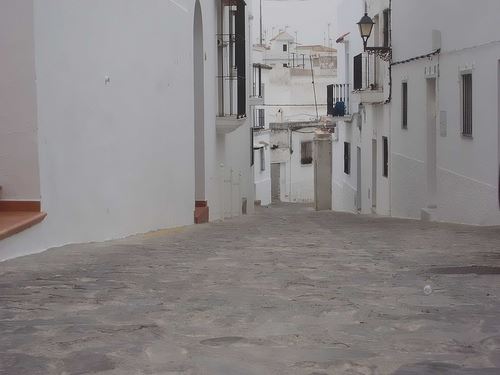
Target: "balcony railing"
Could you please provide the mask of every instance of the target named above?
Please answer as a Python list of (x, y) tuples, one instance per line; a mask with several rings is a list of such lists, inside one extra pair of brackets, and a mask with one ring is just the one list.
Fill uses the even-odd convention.
[(327, 114), (335, 117), (340, 116), (345, 116), (350, 115), (351, 111), (350, 110), (350, 84), (332, 84), (327, 87)]
[(261, 108), (254, 110), (253, 127), (255, 129), (264, 129), (265, 127), (265, 109)]

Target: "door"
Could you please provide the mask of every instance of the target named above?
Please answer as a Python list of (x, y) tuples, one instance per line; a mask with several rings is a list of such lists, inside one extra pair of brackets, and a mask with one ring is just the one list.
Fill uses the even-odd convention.
[(362, 184), (361, 177), (362, 179), (361, 172), (361, 148), (357, 146), (357, 196), (356, 200), (357, 210), (361, 212), (362, 206), (361, 202), (362, 198)]
[(377, 204), (377, 140), (373, 138), (372, 143), (372, 188), (371, 193), (372, 207), (375, 211)]
[(280, 169), (281, 165), (278, 163), (275, 163), (271, 164), (271, 198), (273, 203), (280, 202), (280, 188), (281, 182)]
[(426, 149), (427, 153), (426, 162), (427, 186), (427, 208), (437, 208), (437, 127), (436, 122), (437, 106), (436, 83), (436, 78), (431, 78), (427, 80), (427, 101), (426, 105), (427, 115), (427, 145)]

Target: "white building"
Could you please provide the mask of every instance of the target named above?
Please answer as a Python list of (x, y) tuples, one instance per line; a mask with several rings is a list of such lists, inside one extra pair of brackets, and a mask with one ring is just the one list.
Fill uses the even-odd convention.
[[(124, 1), (99, 3), (76, 0), (4, 0), (0, 5), (0, 175), (1, 194), (0, 209), (0, 260), (70, 243), (106, 240), (169, 227), (192, 224), (196, 204), (196, 220), (201, 222), (252, 212), (254, 197), (251, 124), (246, 118), (250, 88), (249, 40), (243, 36), (252, 28), (243, 1), (193, 0), (163, 1)], [(238, 38), (225, 38), (229, 34), (237, 34)]]
[(500, 11), (500, 2), (496, 0), (486, 0), (479, 2), (462, 1), (458, 7), (454, 0), (440, 0), (431, 2), (392, 0), (393, 24), (392, 29), (393, 63), (392, 71), (393, 93), (392, 101), (391, 158), (391, 203), (393, 216), (417, 218), (481, 225), (500, 225), (499, 193), (500, 137), (500, 29), (498, 22)]
[[(344, 0), (340, 2), (337, 14), (338, 28), (342, 34), (338, 39), (338, 78), (333, 89), (333, 102), (340, 101), (346, 103), (347, 117), (338, 121), (333, 146), (333, 205), (335, 210), (386, 215), (390, 214), (389, 164), (390, 114), (389, 96), (390, 96), (389, 64), (379, 57), (365, 54), (357, 23), (365, 12), (365, 0)], [(376, 22), (368, 46), (379, 46), (390, 45), (390, 21), (389, 0), (371, 0), (366, 3), (368, 15)]]
[(270, 124), (271, 132), (271, 182), (272, 186), (271, 193), (273, 201), (300, 203), (312, 203), (314, 200), (314, 176), (313, 153), (313, 141), (315, 130), (319, 124), (316, 120), (311, 122), (273, 123)]
[[(273, 199), (288, 202), (314, 202), (314, 175), (312, 159), (303, 164), (302, 150), (312, 153), (312, 141), (314, 130), (320, 117), (327, 114), (327, 87), (336, 78), (337, 51), (333, 48), (317, 45), (298, 45), (293, 37), (286, 32), (281, 32), (273, 38), (268, 46), (254, 45), (254, 65), (261, 67), (261, 82), (263, 89), (263, 104), (255, 107), (254, 123), (256, 128), (254, 141), (256, 164), (260, 166), (263, 159), (267, 165), (262, 164), (262, 170), (256, 169), (255, 176), (257, 200), (266, 205), (274, 191)], [(270, 144), (270, 159), (265, 145), (261, 151), (262, 145)]]
[[(375, 212), (382, 215), (483, 225), (500, 225), (499, 199), (500, 133), (499, 95), (500, 89), (500, 29), (496, 26), (500, 5), (497, 1), (491, 0), (476, 4), (461, 1), (459, 8), (453, 0), (424, 2), (373, 0), (343, 0), (338, 8), (339, 48), (338, 79), (335, 83), (332, 101), (348, 101), (349, 117), (339, 119), (334, 145), (334, 185), (333, 200), (335, 209), (365, 213)], [(367, 47), (392, 47), (391, 65), (378, 57), (365, 54), (357, 24), (366, 9), (375, 24)]]

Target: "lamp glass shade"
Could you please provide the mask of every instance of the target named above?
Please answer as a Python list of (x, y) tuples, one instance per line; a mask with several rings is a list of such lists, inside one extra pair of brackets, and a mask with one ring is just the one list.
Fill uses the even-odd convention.
[(365, 13), (365, 14), (358, 23), (360, 33), (363, 40), (368, 40), (371, 34), (373, 27), (374, 23), (372, 19)]

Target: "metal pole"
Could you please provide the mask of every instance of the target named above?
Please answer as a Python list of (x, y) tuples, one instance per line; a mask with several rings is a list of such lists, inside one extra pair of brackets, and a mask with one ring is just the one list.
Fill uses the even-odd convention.
[(229, 8), (229, 65), (229, 108), (229, 113), (231, 117), (234, 113), (233, 108), (234, 102), (233, 104), (234, 88), (233, 86), (234, 82), (234, 50), (235, 35), (234, 26), (234, 12), (231, 5)]
[(262, 0), (260, 0), (260, 45), (263, 45), (263, 25), (262, 8)]
[(315, 105), (316, 113), (316, 119), (319, 120), (318, 106), (317, 101), (316, 90), (315, 83), (314, 72), (312, 56), (310, 55), (311, 73), (312, 77), (312, 81), (314, 96)]

